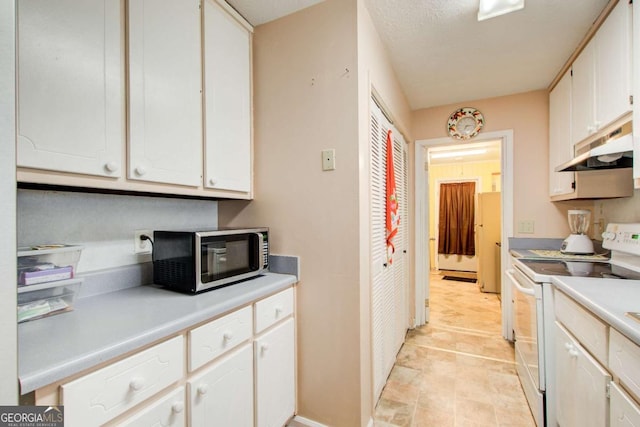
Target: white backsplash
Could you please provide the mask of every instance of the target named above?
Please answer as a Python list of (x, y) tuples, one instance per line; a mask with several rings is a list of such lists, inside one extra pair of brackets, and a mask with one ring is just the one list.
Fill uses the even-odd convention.
[(218, 202), (207, 200), (175, 199), (159, 197), (112, 195), (33, 190), (19, 190), (17, 197), (17, 234), (18, 246), (56, 243), (79, 244), (85, 246), (77, 270), (81, 273), (152, 261), (151, 255), (135, 255), (133, 243), (134, 230), (143, 229), (187, 229), (216, 227), (218, 223)]

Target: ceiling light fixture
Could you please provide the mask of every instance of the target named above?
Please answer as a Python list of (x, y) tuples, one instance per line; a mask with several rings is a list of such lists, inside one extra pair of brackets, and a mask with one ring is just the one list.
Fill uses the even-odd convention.
[(480, 0), (478, 13), (477, 17), (478, 21), (482, 21), (488, 19), (519, 10), (524, 8), (524, 0)]
[(430, 155), (432, 159), (447, 158), (465, 156), (485, 154), (488, 151), (485, 149), (474, 149), (470, 150), (466, 150), (432, 153)]

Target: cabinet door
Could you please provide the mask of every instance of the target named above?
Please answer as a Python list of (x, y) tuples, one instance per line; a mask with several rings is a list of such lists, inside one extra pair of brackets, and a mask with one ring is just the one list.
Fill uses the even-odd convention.
[(594, 121), (595, 123), (595, 49), (594, 40), (592, 40), (575, 60), (572, 66), (572, 99), (571, 122), (572, 144), (579, 142), (595, 132)]
[(260, 337), (255, 343), (256, 375), (256, 427), (282, 427), (295, 413), (295, 369), (294, 320), (291, 318)]
[(572, 84), (570, 72), (567, 72), (550, 94), (549, 101), (549, 127), (550, 131), (549, 148), (549, 170), (550, 196), (565, 194), (569, 194), (573, 192), (574, 172), (555, 172), (556, 167), (572, 159), (574, 154), (571, 133), (571, 108)]
[(251, 137), (251, 27), (228, 13), (214, 0), (205, 0), (204, 5), (204, 69), (205, 103), (205, 187), (215, 189), (247, 192), (251, 190), (252, 170)]
[(631, 92), (631, 13), (632, 5), (625, 1), (620, 1), (607, 18), (596, 34), (596, 84), (596, 127), (605, 126), (631, 110), (630, 96)]
[(612, 382), (611, 386), (610, 397), (610, 427), (640, 427), (640, 406), (634, 401), (616, 384)]
[(120, 177), (125, 134), (124, 123), (124, 88), (122, 11), (120, 0), (52, 0), (48, 1), (22, 0), (17, 3), (18, 13), (17, 140), (17, 166), (103, 176)]
[(555, 321), (556, 343), (556, 399), (557, 421), (560, 426), (588, 426), (599, 427), (607, 425), (608, 415), (607, 385), (611, 382), (611, 377), (578, 343), (559, 323)]
[(118, 427), (154, 427), (158, 426), (167, 427), (182, 427), (186, 426), (185, 395), (185, 391), (184, 387), (180, 387), (157, 401), (137, 412), (131, 417), (117, 423)]
[(249, 343), (239, 349), (225, 356), (198, 375), (194, 376), (188, 383), (189, 390), (191, 427), (227, 426), (248, 427), (253, 426), (254, 417), (253, 404), (253, 372), (252, 349)]
[(169, 0), (129, 0), (129, 37), (129, 179), (196, 186), (202, 185), (202, 127), (200, 10), (198, 0), (173, 1)]

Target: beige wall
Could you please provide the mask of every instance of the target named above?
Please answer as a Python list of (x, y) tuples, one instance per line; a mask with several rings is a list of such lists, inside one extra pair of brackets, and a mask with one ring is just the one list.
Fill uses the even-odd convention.
[[(225, 201), (219, 203), (219, 225), (265, 225), (270, 227), (273, 253), (301, 256), (301, 280), (297, 289), (298, 385), (298, 415), (332, 426), (367, 426), (373, 410), (371, 380), (368, 193), (369, 80), (375, 84), (389, 106), (397, 115), (405, 133), (409, 128), (409, 111), (366, 11), (362, 0), (328, 0), (315, 6), (256, 28), (254, 36), (254, 129), (255, 151), (255, 200), (251, 202)], [(321, 149), (335, 148), (336, 171), (321, 171)]]
[[(513, 160), (514, 178), (513, 187), (514, 225), (514, 237), (563, 237), (569, 233), (566, 218), (566, 210), (575, 207), (591, 207), (593, 202), (584, 201), (553, 203), (549, 201), (548, 184), (548, 94), (546, 90), (466, 102), (414, 111), (412, 118), (412, 132), (415, 140), (420, 140), (447, 137), (446, 124), (449, 114), (461, 107), (476, 107), (483, 113), (485, 120), (484, 132), (498, 131), (512, 129), (514, 135)], [(535, 234), (521, 234), (517, 232), (517, 223), (524, 220), (533, 220), (535, 225)]]

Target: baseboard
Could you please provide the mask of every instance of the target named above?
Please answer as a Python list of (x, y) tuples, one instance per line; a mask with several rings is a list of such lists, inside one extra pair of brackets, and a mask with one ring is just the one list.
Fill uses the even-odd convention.
[(328, 427), (328, 426), (309, 419), (299, 416), (296, 415), (287, 425), (287, 427)]
[[(295, 416), (287, 425), (287, 427), (328, 427), (328, 426), (300, 416)], [(374, 427), (374, 422), (373, 418), (370, 418), (368, 424), (367, 422), (367, 427)]]

